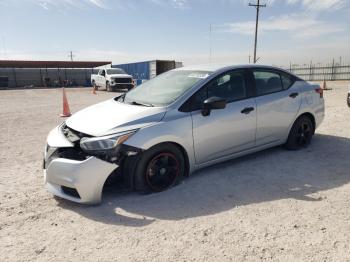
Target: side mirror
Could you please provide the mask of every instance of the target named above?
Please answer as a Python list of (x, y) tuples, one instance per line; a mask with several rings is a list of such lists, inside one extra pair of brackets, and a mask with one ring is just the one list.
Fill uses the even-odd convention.
[(207, 99), (203, 102), (202, 116), (206, 116), (210, 115), (211, 110), (222, 109), (224, 109), (225, 108), (227, 103), (226, 99), (218, 97), (211, 97)]

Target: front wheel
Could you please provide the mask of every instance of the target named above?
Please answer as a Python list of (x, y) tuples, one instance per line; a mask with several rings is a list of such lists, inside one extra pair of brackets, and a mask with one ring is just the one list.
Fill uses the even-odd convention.
[(289, 135), (286, 143), (285, 146), (288, 150), (298, 150), (307, 147), (311, 142), (315, 129), (313, 124), (310, 118), (309, 117), (304, 115), (298, 118), (293, 125)]
[(185, 171), (185, 161), (182, 152), (174, 145), (166, 143), (156, 146), (144, 152), (138, 162), (135, 170), (134, 179), (134, 187), (136, 191), (143, 192), (161, 192), (177, 184), (183, 176)]
[(98, 86), (96, 84), (94, 80), (92, 81), (92, 85), (95, 91), (99, 90), (98, 89)]
[(108, 82), (106, 82), (106, 88), (107, 92), (112, 92), (113, 91), (111, 85), (110, 87), (110, 83)]

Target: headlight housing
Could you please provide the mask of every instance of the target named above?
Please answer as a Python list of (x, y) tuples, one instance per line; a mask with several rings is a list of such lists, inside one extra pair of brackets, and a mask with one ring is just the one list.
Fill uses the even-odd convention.
[(123, 144), (126, 140), (128, 140), (131, 136), (137, 132), (137, 130), (132, 130), (134, 131), (130, 131), (112, 135), (100, 137), (96, 137), (90, 138), (85, 137), (80, 140), (80, 145), (81, 149), (88, 153), (95, 155), (112, 155), (113, 153), (117, 153), (119, 145)]

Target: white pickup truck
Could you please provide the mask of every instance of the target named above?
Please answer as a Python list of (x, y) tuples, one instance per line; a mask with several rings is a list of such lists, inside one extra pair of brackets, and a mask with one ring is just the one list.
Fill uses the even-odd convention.
[(107, 92), (113, 91), (116, 89), (126, 89), (131, 90), (134, 86), (134, 82), (132, 76), (127, 74), (124, 70), (117, 68), (113, 68), (109, 69), (100, 69), (98, 73), (99, 74), (92, 74), (91, 77), (91, 84), (96, 88), (106, 88)]

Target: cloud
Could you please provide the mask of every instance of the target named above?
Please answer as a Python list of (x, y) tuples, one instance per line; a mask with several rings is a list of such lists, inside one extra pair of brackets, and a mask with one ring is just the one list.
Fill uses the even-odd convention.
[(348, 2), (348, 0), (286, 0), (288, 4), (292, 5), (299, 4), (300, 4), (305, 8), (312, 11), (332, 11), (337, 10), (345, 6), (346, 6), (346, 2)]
[(178, 9), (188, 9), (190, 5), (189, 4), (189, 0), (112, 0), (54, 0), (26, 0), (38, 5), (44, 9), (47, 10), (55, 8), (69, 9), (76, 8), (82, 8), (87, 6), (100, 8), (101, 9), (114, 9), (112, 8), (120, 9), (124, 9), (133, 8), (141, 1), (147, 2), (151, 4), (161, 5), (165, 6), (169, 6)]
[(105, 9), (107, 7), (106, 6), (103, 0), (26, 0), (37, 5), (46, 10), (53, 9), (63, 10), (76, 9), (80, 9), (84, 7), (85, 6), (92, 6)]
[(172, 0), (173, 7), (181, 9), (185, 9), (189, 7), (189, 5), (188, 0)]
[(102, 0), (89, 0), (90, 3), (100, 8), (101, 8), (105, 9), (106, 7), (105, 2)]
[[(259, 32), (263, 34), (267, 32), (286, 32), (290, 33), (294, 37), (300, 37), (304, 38), (321, 36), (322, 35), (344, 31), (345, 29), (343, 25), (337, 24), (330, 22), (326, 22), (312, 16), (305, 14), (293, 13), (295, 14), (284, 15), (263, 20), (259, 24)], [(246, 22), (240, 22), (232, 23), (217, 27), (219, 32), (230, 32), (234, 33), (250, 35), (254, 33), (255, 27), (255, 21), (248, 21)]]

